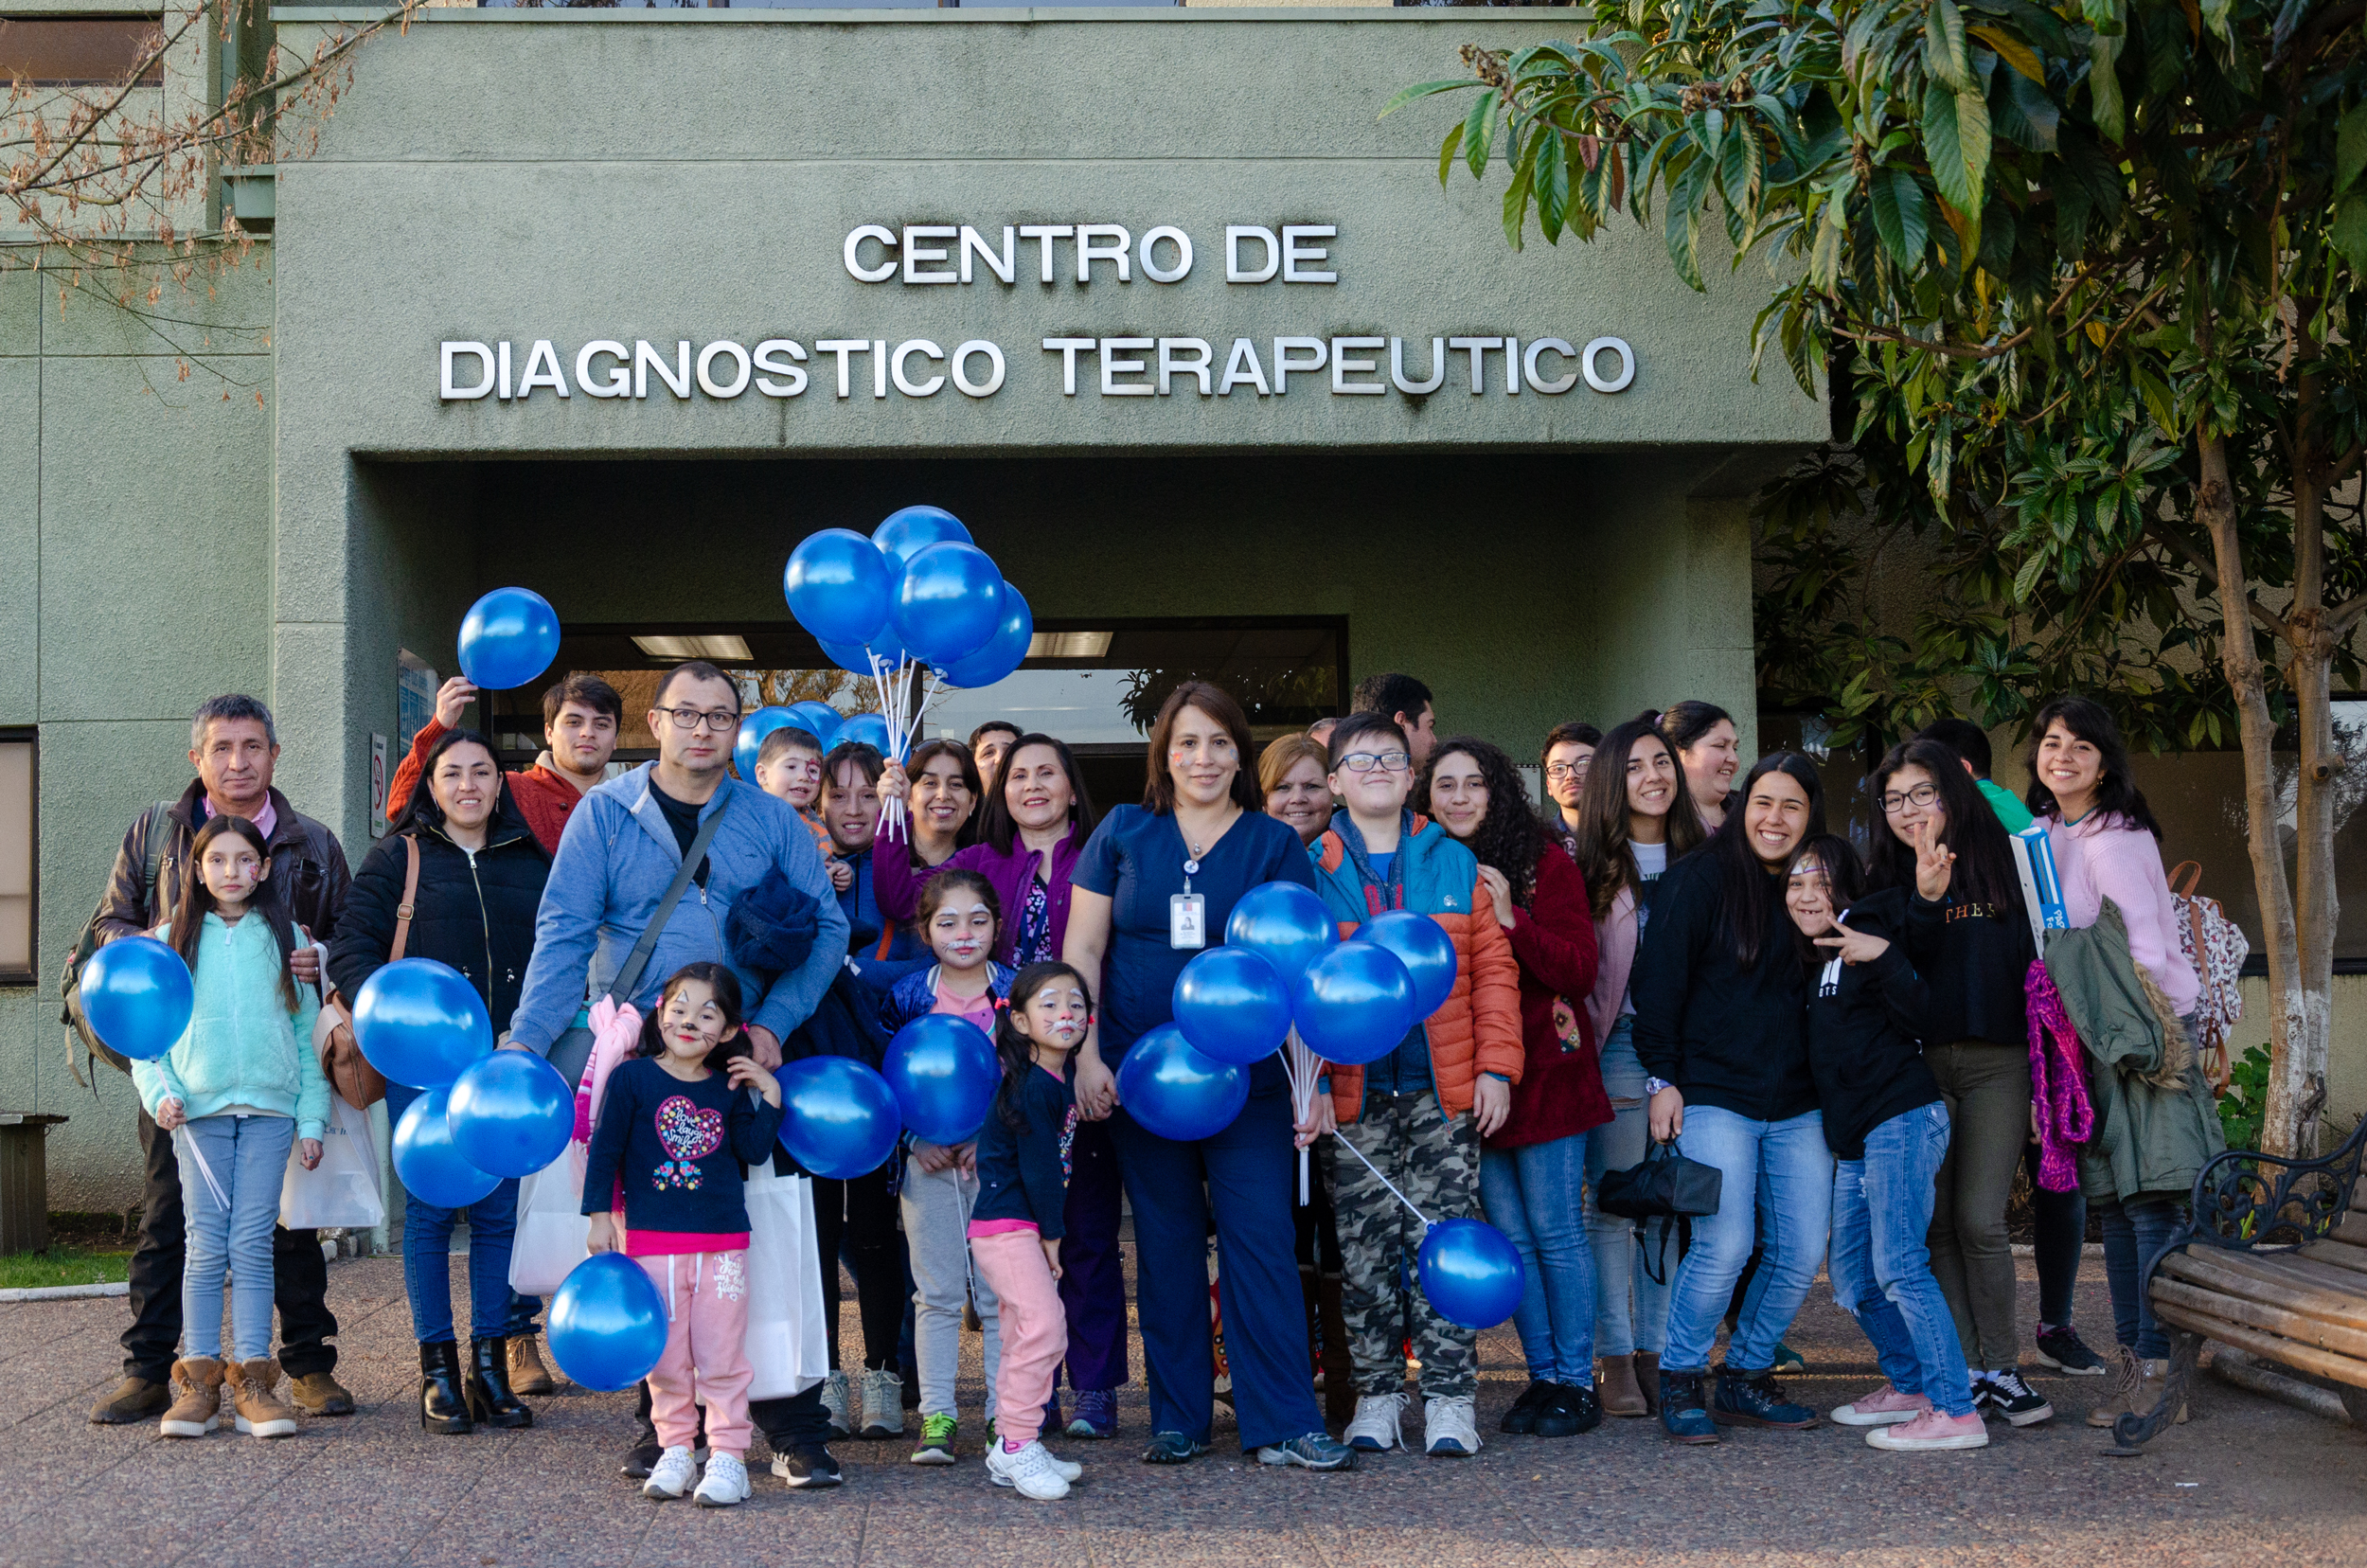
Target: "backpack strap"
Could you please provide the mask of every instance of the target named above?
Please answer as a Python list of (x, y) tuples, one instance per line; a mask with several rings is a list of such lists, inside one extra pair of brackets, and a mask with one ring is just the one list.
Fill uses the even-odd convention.
[(628, 1005), (662, 933), (692, 880), (697, 867), (705, 857), (728, 808), (728, 794), (701, 824), (671, 882), (662, 897), (652, 918), (616, 972), (606, 994), (620, 1005)]
[(406, 952), (409, 929), (416, 911), (416, 900), (421, 867), (421, 853), (416, 834), (407, 833), (401, 836), (407, 851), (406, 876), (401, 900), (396, 909), (397, 922), (389, 952), (388, 962), (400, 960)]
[(2199, 863), (2190, 860), (2180, 863), (2167, 873), (2166, 882), (2171, 891), (2178, 896), (2191, 900), (2198, 889), (2201, 873)]

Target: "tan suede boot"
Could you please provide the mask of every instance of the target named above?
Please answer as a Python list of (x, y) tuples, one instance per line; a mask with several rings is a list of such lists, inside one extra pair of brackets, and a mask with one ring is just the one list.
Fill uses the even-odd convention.
[(279, 1399), (276, 1392), (281, 1372), (276, 1358), (263, 1357), (227, 1364), (224, 1377), (231, 1393), (236, 1431), (261, 1438), (293, 1436), (298, 1427), (295, 1410)]
[(510, 1337), (506, 1342), (508, 1381), (512, 1393), (523, 1395), (548, 1395), (554, 1392), (556, 1383), (540, 1355), (536, 1338), (530, 1332)]
[[(2141, 1414), (2149, 1414), (2157, 1409), (2166, 1392), (2168, 1363), (2166, 1359), (2145, 1359), (2139, 1361), (2140, 1378), (2130, 1408)], [(2173, 1424), (2184, 1424), (2188, 1413), (2183, 1399), (2173, 1416)]]
[(1594, 1385), (1603, 1415), (1611, 1417), (1639, 1417), (1648, 1415), (1644, 1392), (1637, 1381), (1634, 1355), (1600, 1357)]
[(211, 1432), (219, 1425), (221, 1390), (224, 1378), (224, 1363), (212, 1358), (195, 1357), (176, 1361), (169, 1376), (179, 1394), (160, 1421), (160, 1435), (174, 1438), (196, 1438)]
[(2116, 1346), (2109, 1375), (2111, 1381), (2106, 1398), (2088, 1414), (2087, 1424), (2094, 1428), (2110, 1428), (2121, 1414), (2151, 1409), (2151, 1401), (2138, 1403), (2139, 1390), (2144, 1375), (2143, 1365), (2127, 1346)]
[(1659, 1395), (1661, 1381), (1661, 1353), (1638, 1350), (1635, 1354), (1633, 1363), (1634, 1374), (1645, 1401), (1647, 1413), (1657, 1415), (1660, 1407)]

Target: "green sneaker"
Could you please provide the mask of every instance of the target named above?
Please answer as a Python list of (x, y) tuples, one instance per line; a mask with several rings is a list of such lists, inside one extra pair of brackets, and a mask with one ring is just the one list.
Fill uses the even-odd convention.
[(1772, 1371), (1806, 1372), (1806, 1363), (1800, 1353), (1780, 1341), (1773, 1356)]
[(918, 1465), (950, 1465), (957, 1462), (953, 1447), (957, 1429), (957, 1419), (951, 1414), (932, 1414), (924, 1417), (920, 1440), (912, 1456), (912, 1462)]

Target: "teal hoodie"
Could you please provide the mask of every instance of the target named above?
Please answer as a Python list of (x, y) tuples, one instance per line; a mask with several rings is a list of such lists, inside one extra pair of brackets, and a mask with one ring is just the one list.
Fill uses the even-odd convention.
[(190, 1025), (165, 1057), (134, 1063), (133, 1078), (144, 1107), (152, 1117), (166, 1098), (178, 1098), (190, 1121), (238, 1107), (296, 1119), (298, 1138), (321, 1138), (329, 1115), (330, 1088), (310, 1045), (319, 1002), (311, 987), (297, 986), (298, 1007), (291, 1013), (279, 987), (281, 958), (278, 944), (265, 919), (252, 914), (231, 926), (208, 912), (199, 935), (196, 962), (192, 966), (194, 1003)]

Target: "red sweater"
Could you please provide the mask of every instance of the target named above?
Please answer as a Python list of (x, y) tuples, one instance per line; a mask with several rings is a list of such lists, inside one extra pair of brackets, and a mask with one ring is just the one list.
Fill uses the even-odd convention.
[[(530, 829), (546, 852), (555, 856), (567, 820), (583, 796), (572, 781), (538, 761), (532, 768), (506, 773), (510, 791)], [(418, 783), (426, 754), (448, 730), (432, 717), (418, 734), (411, 749), (388, 785), (386, 817), (390, 823), (400, 815)]]
[[(1510, 1116), (1488, 1143), (1496, 1147), (1523, 1146), (1571, 1136), (1610, 1122), (1614, 1115), (1600, 1074), (1598, 1047), (1585, 1006), (1597, 973), (1597, 942), (1583, 878), (1568, 852), (1550, 842), (1539, 854), (1530, 908), (1517, 909), (1509, 940), (1519, 963), (1521, 1008), (1525, 1063), (1521, 1080), (1512, 1086)], [(1556, 1022), (1557, 1004), (1566, 1004), (1574, 1044), (1567, 1043)]]

